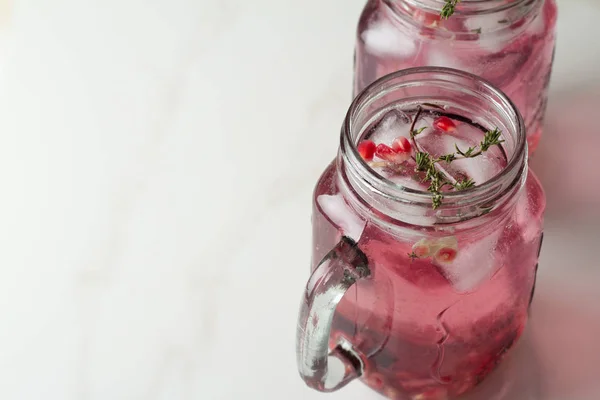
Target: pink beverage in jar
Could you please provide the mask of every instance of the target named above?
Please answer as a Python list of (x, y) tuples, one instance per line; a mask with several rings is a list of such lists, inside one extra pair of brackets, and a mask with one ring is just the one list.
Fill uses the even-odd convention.
[(462, 0), (456, 7), (454, 14), (447, 19), (440, 17), (440, 11), (447, 1), (443, 0), (369, 0), (359, 21), (355, 59), (355, 93), (359, 92), (376, 79), (397, 70), (420, 66), (442, 66), (466, 71), (487, 79), (509, 96), (523, 115), (525, 121), (530, 153), (535, 150), (541, 135), (541, 126), (546, 106), (547, 93), (554, 53), (557, 8), (554, 0)]
[(485, 379), (519, 338), (526, 324), (534, 288), (542, 231), (545, 197), (539, 182), (527, 167), (527, 150), (524, 123), (515, 107), (503, 93), (474, 75), (445, 68), (422, 67), (395, 72), (370, 85), (354, 100), (344, 122), (338, 158), (324, 171), (314, 191), (312, 272), (300, 310), (297, 342), (298, 368), (307, 385), (322, 391), (335, 391), (357, 376), (373, 389), (392, 399), (449, 399), (466, 392)]

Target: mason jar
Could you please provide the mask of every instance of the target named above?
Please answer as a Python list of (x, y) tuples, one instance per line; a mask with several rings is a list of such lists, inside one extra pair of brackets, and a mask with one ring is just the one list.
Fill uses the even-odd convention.
[(454, 13), (445, 20), (440, 14), (446, 0), (369, 0), (362, 13), (358, 26), (355, 57), (355, 94), (380, 77), (398, 70), (420, 66), (436, 66), (449, 67), (469, 72), (487, 79), (508, 95), (524, 117), (530, 153), (534, 151), (540, 139), (554, 54), (557, 8), (554, 0), (463, 0), (457, 5)]
[[(487, 81), (468, 73), (446, 68), (422, 67), (395, 72), (371, 84), (355, 98), (342, 125), (339, 153), (316, 183), (313, 201), (313, 239), (311, 273), (301, 304), (297, 335), (297, 357), (300, 374), (308, 385), (320, 391), (334, 391), (357, 378), (386, 397), (401, 399), (444, 399), (464, 393), (485, 379), (515, 344), (524, 330), (534, 289), (542, 232), (545, 197), (541, 185), (529, 168), (524, 122), (512, 101)], [(454, 154), (453, 162), (439, 161), (437, 173), (419, 171), (420, 151), (436, 158)], [(427, 174), (448, 174), (444, 181), (457, 181), (441, 189), (437, 204), (427, 181)], [(490, 132), (501, 133), (490, 147), (478, 154), (484, 143), (489, 143)], [(375, 152), (365, 150), (364, 142), (375, 145)], [(471, 181), (471, 186), (457, 183)]]

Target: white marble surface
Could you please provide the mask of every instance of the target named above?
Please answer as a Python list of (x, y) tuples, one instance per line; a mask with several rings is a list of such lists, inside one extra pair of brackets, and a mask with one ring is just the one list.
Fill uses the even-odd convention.
[[(4, 400), (55, 399), (75, 400), (302, 399), (377, 399), (376, 395), (357, 382), (336, 394), (322, 395), (305, 388), (295, 369), (294, 340), (297, 306), (308, 271), (310, 240), (310, 195), (316, 178), (336, 152), (339, 128), (350, 99), (353, 35), (362, 0), (327, 1), (319, 0), (67, 0), (41, 1), (0, 0), (0, 247), (0, 398)], [(600, 311), (598, 241), (600, 191), (596, 165), (600, 130), (594, 120), (600, 106), (599, 46), (600, 4), (595, 0), (564, 0), (560, 2), (559, 39), (547, 132), (535, 163), (548, 189), (549, 202), (546, 238), (529, 344), (523, 345), (518, 368), (506, 367), (522, 386), (541, 386), (543, 400), (597, 399), (600, 395)], [(498, 393), (516, 385), (496, 378), (499, 389), (485, 389)]]

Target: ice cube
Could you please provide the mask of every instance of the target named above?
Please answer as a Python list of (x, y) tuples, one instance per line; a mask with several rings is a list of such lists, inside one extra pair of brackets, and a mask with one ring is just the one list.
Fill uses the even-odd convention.
[(366, 224), (349, 206), (341, 195), (337, 194), (338, 195), (322, 195), (318, 196), (317, 201), (319, 205), (328, 218), (341, 230), (342, 234), (349, 237), (358, 243)]
[(506, 19), (506, 16), (500, 15), (496, 13), (492, 13), (490, 14), (486, 14), (469, 16), (464, 22), (465, 28), (470, 31), (474, 32), (479, 30), (484, 31), (488, 31), (497, 29), (498, 27), (502, 25), (499, 21)]
[(522, 236), (525, 242), (530, 242), (538, 238), (542, 230), (541, 219), (536, 216), (533, 216), (531, 210), (531, 204), (535, 201), (531, 196), (529, 188), (525, 185), (515, 207), (515, 220), (521, 231)]
[(505, 47), (508, 41), (504, 40), (500, 40), (493, 35), (484, 35), (478, 39), (476, 43), (477, 43), (478, 47), (487, 52), (492, 53), (496, 53), (501, 52)]
[[(437, 222), (437, 218), (431, 213), (430, 209), (419, 206), (413, 206), (404, 204), (400, 204), (393, 200), (383, 199), (379, 202), (384, 208), (386, 213), (393, 218), (406, 223), (417, 226), (432, 226)], [(406, 187), (415, 187), (414, 180), (412, 183), (406, 182)], [(402, 185), (401, 181), (396, 183)]]
[[(495, 157), (490, 157), (485, 153), (475, 158), (457, 160), (453, 162), (455, 168), (467, 177), (473, 180), (476, 185), (480, 185), (488, 181), (501, 171), (502, 167)], [(465, 150), (465, 147), (461, 148)]]
[(464, 23), (467, 29), (472, 32), (483, 32), (477, 42), (478, 47), (488, 52), (496, 53), (502, 50), (506, 44), (506, 40), (500, 40), (499, 35), (495, 35), (488, 31), (495, 31), (501, 24), (498, 22), (505, 18), (494, 13), (490, 15), (480, 15), (469, 17)]
[(408, 57), (414, 53), (416, 49), (415, 41), (402, 33), (402, 31), (392, 24), (392, 22), (385, 20), (380, 20), (370, 25), (367, 30), (363, 32), (361, 36), (366, 48), (368, 52), (380, 56)]
[[(462, 149), (466, 150), (469, 146), (469, 142), (460, 139), (448, 133), (440, 134), (438, 133), (424, 138), (420, 138), (420, 144), (423, 149), (434, 156), (439, 156), (447, 154), (451, 154), (456, 152), (455, 145)], [(437, 169), (443, 173), (450, 182), (454, 183), (458, 180), (464, 179), (464, 174), (461, 169), (456, 166), (460, 160), (456, 160), (449, 164), (445, 162), (439, 162), (437, 165)]]
[(491, 278), (500, 266), (495, 254), (495, 249), (503, 229), (500, 229), (495, 232), (475, 242), (466, 244), (460, 245), (455, 259), (450, 262), (446, 262), (436, 261), (436, 264), (453, 287), (457, 292), (462, 293), (471, 292), (488, 279)]
[(419, 146), (429, 153), (434, 156), (439, 156), (456, 152), (455, 145), (464, 150), (473, 145), (470, 141), (466, 141), (449, 132), (440, 133), (438, 129), (434, 134), (426, 135), (418, 135)]
[(406, 114), (399, 110), (394, 109), (385, 113), (379, 120), (370, 130), (367, 136), (371, 140), (378, 144), (382, 143), (391, 146), (393, 142), (397, 137), (402, 136), (409, 138), (408, 125), (410, 123), (410, 119)]
[[(385, 210), (387, 214), (396, 219), (412, 225), (421, 226), (431, 226), (435, 224), (437, 220), (435, 216), (431, 214), (430, 210), (426, 208), (398, 203), (396, 200), (389, 199), (382, 197), (376, 201), (375, 207)], [(406, 163), (406, 173), (399, 173), (389, 174), (387, 168), (378, 169), (380, 174), (396, 184), (404, 187), (422, 191), (426, 190), (427, 186), (412, 178), (414, 168), (414, 164)]]
[(393, 215), (397, 220), (416, 226), (433, 226), (437, 222), (437, 218), (434, 216), (426, 215), (425, 211), (421, 213), (414, 211), (416, 210), (410, 210), (413, 212), (400, 212)]
[(451, 47), (446, 45), (447, 46), (431, 46), (428, 52), (426, 57), (427, 61), (426, 64), (432, 66), (438, 66), (443, 67), (454, 68), (460, 70), (470, 71), (473, 69), (470, 68), (461, 61), (457, 55), (457, 50)]

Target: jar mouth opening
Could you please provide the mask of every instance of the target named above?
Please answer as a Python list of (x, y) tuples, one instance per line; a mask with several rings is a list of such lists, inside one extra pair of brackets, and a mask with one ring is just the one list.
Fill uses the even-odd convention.
[[(457, 94), (465, 95), (462, 90), (466, 84), (476, 85), (475, 90), (490, 101), (490, 108), (495, 108), (510, 127), (510, 132), (502, 132), (505, 139), (509, 134), (513, 143), (511, 151), (507, 153), (507, 164), (501, 171), (489, 179), (465, 190), (445, 192), (443, 202), (440, 209), (482, 204), (492, 201), (504, 195), (522, 181), (522, 176), (527, 167), (527, 145), (524, 122), (515, 105), (506, 95), (487, 81), (470, 73), (443, 67), (419, 67), (402, 70), (382, 77), (363, 90), (353, 101), (344, 120), (341, 137), (341, 153), (348, 163), (358, 179), (369, 186), (369, 190), (372, 190), (392, 201), (418, 203), (431, 205), (431, 192), (400, 185), (376, 173), (359, 154), (356, 145), (356, 131), (363, 129), (356, 122), (358, 116), (368, 104), (382, 94), (417, 82), (446, 83), (454, 88)], [(436, 79), (428, 78), (432, 76)]]
[[(454, 15), (460, 15), (465, 16), (474, 15), (491, 14), (500, 12), (526, 4), (532, 4), (537, 0), (461, 0), (456, 7)], [(447, 2), (444, 0), (404, 0), (412, 5), (427, 9), (433, 12), (441, 12), (442, 9)]]

